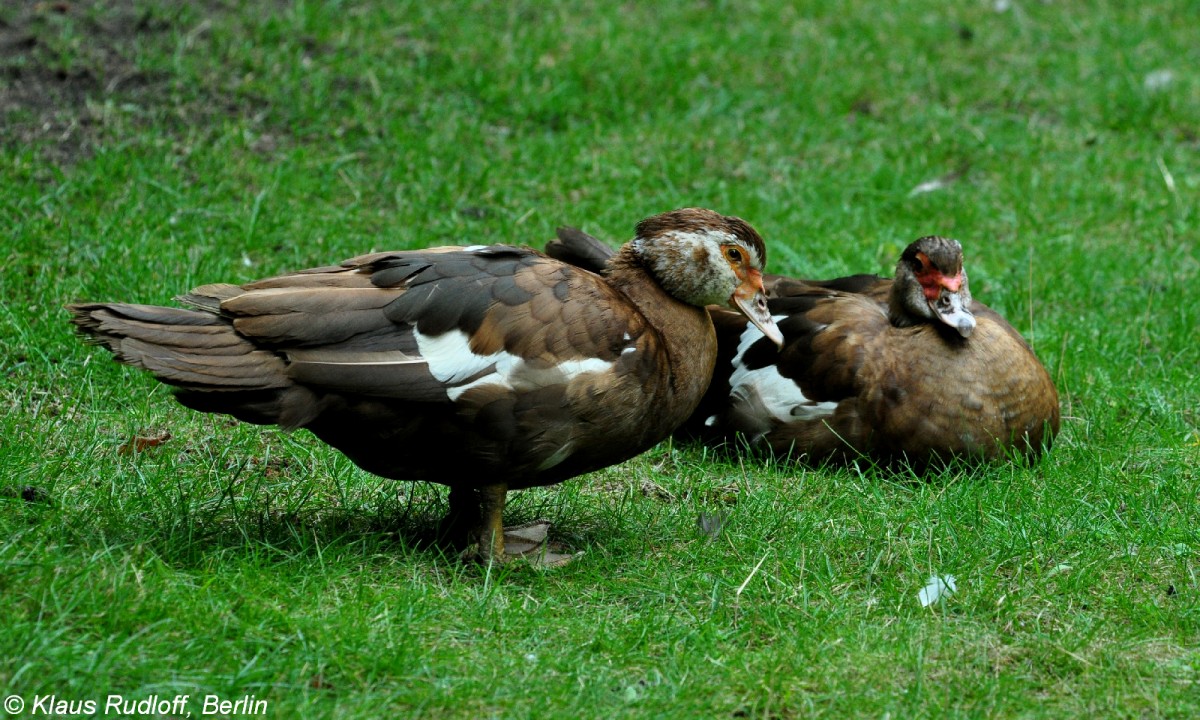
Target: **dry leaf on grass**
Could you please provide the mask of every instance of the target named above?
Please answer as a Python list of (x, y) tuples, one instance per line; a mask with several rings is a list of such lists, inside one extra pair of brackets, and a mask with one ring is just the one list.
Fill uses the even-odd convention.
[(118, 449), (118, 454), (123, 455), (142, 452), (149, 448), (160, 446), (172, 438), (171, 433), (165, 431), (159, 434), (151, 436), (144, 436), (138, 435), (131, 438)]

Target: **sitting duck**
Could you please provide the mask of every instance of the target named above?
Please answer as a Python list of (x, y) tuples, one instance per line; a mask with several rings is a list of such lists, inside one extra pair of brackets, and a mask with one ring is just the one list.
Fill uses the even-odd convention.
[(638, 223), (635, 238), (613, 255), (604, 278), (528, 249), (501, 245), (384, 252), (242, 285), (206, 284), (179, 298), (194, 310), (123, 303), (82, 303), (68, 306), (78, 330), (113, 353), (118, 362), (144, 369), (176, 388), (175, 398), (190, 409), (231, 415), (246, 422), (307, 429), (367, 471), (391, 479), (432, 481), (450, 487), (450, 511), (443, 528), (486, 561), (508, 560), (501, 518), (508, 490), (552, 484), (626, 460), (662, 441), (692, 414), (710, 382), (718, 346), (706, 305), (725, 304), (744, 314), (767, 338), (782, 339), (766, 308), (761, 272), (767, 253), (760, 235), (744, 220), (692, 207), (655, 216)]
[[(782, 349), (736, 316), (718, 308), (709, 308), (718, 332), (719, 361), (708, 393), (680, 433), (718, 446), (739, 440), (808, 462), (845, 461), (863, 457), (885, 464), (904, 462), (917, 469), (952, 458), (989, 459), (1016, 453), (1033, 457), (1050, 445), (1060, 425), (1058, 396), (1051, 378), (1021, 335), (997, 313), (971, 297), (959, 242), (931, 235), (917, 240), (904, 249), (892, 279), (863, 274), (826, 281), (809, 281), (777, 276), (766, 277), (770, 312), (785, 337)], [(564, 227), (546, 249), (551, 256), (597, 270), (597, 259), (611, 253), (603, 243), (577, 230)]]

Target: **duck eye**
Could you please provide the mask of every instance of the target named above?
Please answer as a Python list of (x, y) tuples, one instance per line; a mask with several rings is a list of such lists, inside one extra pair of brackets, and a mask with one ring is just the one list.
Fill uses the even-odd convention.
[(742, 263), (742, 253), (736, 248), (729, 247), (731, 248), (726, 248), (725, 254), (728, 260), (734, 263)]

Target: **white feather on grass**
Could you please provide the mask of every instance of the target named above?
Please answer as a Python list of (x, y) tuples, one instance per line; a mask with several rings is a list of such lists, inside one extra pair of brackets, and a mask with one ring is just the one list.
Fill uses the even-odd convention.
[(948, 597), (956, 591), (956, 578), (952, 575), (946, 575), (942, 576), (934, 575), (929, 578), (925, 586), (919, 591), (918, 596), (921, 603), (922, 607), (927, 607), (944, 597)]

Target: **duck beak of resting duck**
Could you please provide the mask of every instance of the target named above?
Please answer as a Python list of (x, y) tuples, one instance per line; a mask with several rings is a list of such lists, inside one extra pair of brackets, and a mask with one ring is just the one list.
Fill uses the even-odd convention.
[(761, 272), (752, 268), (743, 279), (743, 283), (736, 289), (729, 301), (730, 306), (742, 313), (769, 339), (780, 349), (783, 345), (783, 336), (771, 315), (769, 310)]
[(938, 319), (956, 330), (964, 338), (969, 338), (976, 326), (976, 319), (964, 302), (963, 296), (960, 292), (943, 287), (940, 291), (936, 300), (930, 302), (931, 308)]

